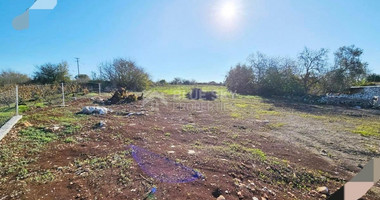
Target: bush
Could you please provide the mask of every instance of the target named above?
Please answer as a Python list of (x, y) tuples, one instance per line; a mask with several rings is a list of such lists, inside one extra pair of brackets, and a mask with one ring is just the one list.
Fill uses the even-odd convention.
[(151, 84), (149, 76), (144, 70), (143, 68), (137, 66), (133, 61), (123, 59), (115, 59), (112, 64), (110, 63), (101, 64), (101, 68), (104, 72), (103, 75), (104, 80), (110, 81), (114, 87), (122, 87), (132, 91), (142, 91), (148, 88)]
[(254, 75), (252, 67), (249, 67), (245, 65), (241, 65), (239, 64), (232, 68), (231, 68), (226, 77), (225, 83), (227, 87), (228, 90), (234, 92), (241, 94), (253, 94), (254, 92)]
[(2, 86), (10, 84), (22, 84), (27, 82), (31, 80), (30, 79), (27, 75), (15, 72), (11, 70), (7, 70), (9, 71), (2, 71), (0, 74), (0, 86)]
[(34, 75), (33, 80), (35, 83), (46, 84), (55, 84), (63, 82), (68, 82), (70, 81), (70, 77), (67, 62), (63, 62), (58, 64), (53, 64), (49, 63), (39, 66), (37, 66), (37, 71), (34, 72)]

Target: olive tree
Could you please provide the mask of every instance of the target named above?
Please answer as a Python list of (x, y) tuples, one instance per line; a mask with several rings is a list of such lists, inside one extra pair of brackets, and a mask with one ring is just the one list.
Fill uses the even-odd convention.
[(101, 66), (103, 72), (102, 75), (104, 80), (109, 81), (113, 84), (113, 86), (126, 88), (127, 90), (138, 91), (142, 91), (149, 87), (151, 83), (148, 73), (145, 72), (143, 68), (137, 66), (135, 62), (121, 58), (117, 58), (119, 59), (114, 59), (112, 63), (102, 63)]
[(68, 66), (67, 62), (60, 62), (62, 63), (54, 64), (48, 63), (43, 65), (37, 66), (37, 70), (34, 72), (33, 81), (37, 83), (44, 84), (50, 84), (64, 82), (69, 82), (70, 78)]
[(235, 67), (231, 68), (226, 77), (225, 83), (229, 91), (235, 92), (241, 94), (252, 94), (254, 91), (254, 75), (253, 68), (249, 66), (242, 64), (237, 64)]

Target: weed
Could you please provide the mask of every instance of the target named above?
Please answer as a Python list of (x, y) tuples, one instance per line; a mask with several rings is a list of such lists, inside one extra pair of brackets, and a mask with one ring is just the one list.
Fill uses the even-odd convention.
[(195, 126), (191, 124), (186, 124), (188, 125), (183, 125), (182, 127), (182, 131), (185, 132), (198, 132), (198, 130)]
[(19, 131), (20, 136), (25, 138), (26, 140), (37, 143), (38, 144), (45, 144), (57, 139), (58, 137), (54, 133), (46, 132), (44, 129), (30, 127)]
[(19, 112), (22, 113), (28, 111), (30, 109), (29, 106), (25, 105), (19, 105)]
[(168, 132), (164, 134), (166, 137), (170, 137), (171, 135), (172, 134)]
[(273, 130), (278, 129), (284, 126), (286, 124), (284, 123), (279, 122), (279, 123), (268, 124), (267, 126), (268, 128)]
[(55, 175), (48, 170), (44, 171), (40, 173), (33, 178), (34, 181), (40, 184), (46, 184), (46, 183), (54, 181), (55, 177)]
[(234, 112), (230, 114), (231, 117), (236, 118), (242, 118), (242, 115), (239, 113)]
[(64, 139), (64, 142), (67, 143), (75, 143), (76, 142), (75, 138), (71, 137), (68, 137)]
[(363, 136), (367, 136), (365, 137), (371, 136), (380, 137), (380, 124), (378, 123), (373, 123), (375, 124), (370, 124), (360, 125), (356, 126), (355, 130), (351, 131), (354, 133), (361, 134)]

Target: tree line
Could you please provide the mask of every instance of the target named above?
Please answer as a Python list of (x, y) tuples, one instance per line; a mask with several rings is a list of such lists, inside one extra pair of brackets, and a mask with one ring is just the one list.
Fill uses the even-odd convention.
[(254, 94), (267, 96), (276, 95), (282, 96), (283, 95), (297, 96), (308, 95), (318, 95), (331, 92), (344, 92), (354, 85), (364, 85), (370, 82), (379, 82), (380, 76), (375, 74), (369, 75), (368, 64), (362, 60), (363, 50), (352, 45), (353, 46), (343, 46), (334, 52), (334, 64), (329, 63), (328, 55), (329, 50), (323, 48), (315, 50), (306, 47), (298, 55), (296, 59), (281, 57), (270, 57), (262, 53), (258, 52), (249, 56), (246, 64), (238, 64), (230, 69), (226, 76), (225, 83), (229, 90), (241, 94)]
[(115, 87), (123, 87), (129, 90), (136, 91), (141, 91), (149, 87), (152, 83), (149, 74), (141, 67), (140, 67), (133, 61), (121, 58), (117, 58), (110, 62), (105, 62), (100, 64), (99, 67), (103, 73), (94, 76), (92, 81), (89, 76), (85, 74), (80, 74), (71, 79), (68, 63), (64, 61), (57, 64), (48, 63), (37, 66), (31, 78), (26, 75), (10, 70), (0, 72), (0, 86), (12, 84), (51, 84), (68, 83), (74, 81), (80, 83), (97, 83), (101, 82), (109, 84)]

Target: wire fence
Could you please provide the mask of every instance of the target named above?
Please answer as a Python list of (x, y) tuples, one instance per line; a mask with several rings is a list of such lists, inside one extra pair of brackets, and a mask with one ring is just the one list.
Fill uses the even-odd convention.
[(22, 113), (28, 110), (33, 107), (56, 106), (65, 106), (66, 103), (83, 95), (85, 95), (91, 92), (94, 93), (99, 94), (102, 92), (101, 88), (101, 84), (94, 84), (62, 83), (60, 84), (32, 85), (21, 85), (19, 86), (11, 85), (0, 87), (0, 127), (6, 123), (10, 119), (14, 116)]

